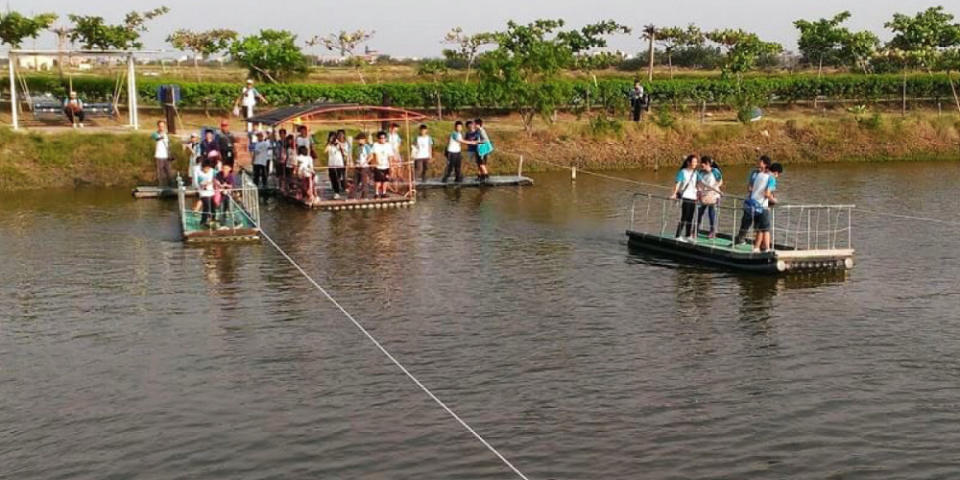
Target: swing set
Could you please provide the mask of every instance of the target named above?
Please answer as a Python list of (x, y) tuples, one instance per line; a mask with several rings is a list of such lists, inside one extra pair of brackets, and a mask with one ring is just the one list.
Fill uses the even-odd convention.
[[(35, 119), (65, 115), (63, 103), (47, 97), (34, 98), (31, 94), (27, 80), (17, 69), (17, 56), (56, 56), (62, 60), (65, 56), (69, 61), (75, 56), (108, 57), (119, 57), (124, 59), (126, 67), (118, 73), (108, 102), (88, 103), (84, 105), (84, 113), (89, 116), (120, 118), (120, 102), (124, 89), (126, 90), (128, 118), (127, 127), (135, 130), (139, 128), (138, 104), (136, 74), (136, 55), (159, 53), (154, 51), (111, 50), (10, 50), (8, 66), (11, 107), (12, 129), (19, 129), (22, 113), (22, 105), (26, 104)], [(73, 74), (68, 74), (67, 94), (73, 91)]]

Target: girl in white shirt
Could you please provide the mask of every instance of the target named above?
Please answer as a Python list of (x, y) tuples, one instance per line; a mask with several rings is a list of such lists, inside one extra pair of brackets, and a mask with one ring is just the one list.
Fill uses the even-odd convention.
[[(693, 223), (698, 195), (697, 180), (698, 182), (697, 170), (699, 163), (699, 158), (695, 155), (690, 155), (685, 158), (681, 169), (676, 176), (676, 184), (673, 193), (673, 197), (682, 200), (681, 211), (681, 218), (676, 230), (676, 237), (685, 241), (691, 241), (695, 238), (696, 232), (692, 233), (693, 227)], [(684, 237), (681, 237), (681, 230), (685, 231)]]
[(313, 160), (309, 153), (309, 149), (305, 146), (298, 147), (297, 164), (297, 175), (300, 179), (308, 204), (313, 204), (316, 200), (314, 196), (314, 169)]
[(331, 132), (328, 137), (327, 144), (325, 148), (328, 158), (328, 173), (332, 188), (334, 192), (334, 199), (337, 200), (341, 198), (341, 193), (345, 193), (346, 185), (345, 153), (338, 140), (337, 133)]

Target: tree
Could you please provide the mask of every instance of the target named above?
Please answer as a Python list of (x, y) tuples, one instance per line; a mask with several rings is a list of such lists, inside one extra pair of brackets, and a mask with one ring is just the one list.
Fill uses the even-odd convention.
[(655, 54), (654, 46), (658, 33), (656, 26), (652, 24), (648, 24), (642, 29), (643, 35), (640, 37), (648, 41), (649, 63), (648, 68), (648, 82), (652, 82), (653, 78), (653, 73)]
[(921, 68), (931, 73), (935, 67), (944, 65), (941, 59), (944, 52), (960, 44), (960, 26), (953, 23), (954, 15), (945, 12), (942, 6), (929, 8), (912, 16), (897, 13), (885, 26), (893, 31), (895, 35), (886, 46), (887, 56), (898, 59), (903, 72), (902, 101), (902, 115), (906, 110), (906, 71), (911, 67)]
[(366, 62), (362, 59), (356, 58), (356, 51), (359, 46), (367, 42), (376, 33), (373, 31), (358, 30), (351, 32), (342, 30), (338, 33), (325, 36), (315, 36), (305, 43), (309, 46), (321, 45), (330, 51), (339, 51), (341, 57), (346, 57), (349, 65), (354, 67), (362, 83), (366, 83), (362, 70)]
[(431, 78), (434, 88), (433, 95), (436, 101), (438, 119), (442, 121), (442, 101), (440, 91), (440, 85), (446, 78), (448, 71), (446, 64), (443, 60), (435, 59), (422, 62), (419, 67), (417, 73), (419, 76), (423, 76)]
[(755, 34), (740, 30), (725, 29), (709, 32), (705, 35), (707, 39), (717, 44), (725, 51), (725, 55), (722, 70), (725, 75), (734, 74), (737, 79), (737, 88), (739, 92), (742, 83), (742, 75), (756, 67), (758, 61), (761, 56), (780, 53), (783, 49), (780, 44), (772, 42), (764, 42)]
[(839, 26), (852, 16), (849, 11), (843, 11), (828, 19), (822, 18), (816, 21), (796, 20), (793, 25), (801, 32), (798, 42), (799, 50), (809, 62), (816, 62), (818, 69), (818, 78), (822, 77), (822, 71), (825, 59), (834, 64), (840, 57), (840, 52), (844, 39), (851, 35), (847, 29)]
[(670, 78), (673, 79), (673, 67), (672, 56), (675, 50), (679, 48), (686, 48), (700, 46), (704, 43), (704, 37), (700, 28), (690, 23), (686, 28), (680, 27), (670, 27), (660, 29), (656, 34), (656, 41), (661, 44), (666, 54), (669, 67)]
[(610, 20), (586, 26), (579, 30), (561, 30), (565, 24), (563, 20), (537, 20), (525, 25), (508, 22), (506, 31), (492, 33), (497, 48), (479, 56), (477, 64), (481, 79), (481, 89), (493, 99), (519, 110), (525, 129), (529, 132), (536, 114), (548, 119), (556, 110), (557, 106), (566, 100), (564, 93), (555, 81), (562, 70), (574, 67), (578, 55), (593, 49), (607, 46), (605, 36), (619, 32), (629, 32), (628, 28)]
[(72, 14), (68, 17), (74, 23), (70, 37), (71, 42), (79, 42), (86, 49), (96, 48), (101, 50), (142, 48), (140, 37), (142, 33), (147, 31), (146, 22), (169, 12), (169, 8), (162, 6), (151, 10), (142, 12), (132, 11), (127, 13), (122, 24), (112, 25), (106, 24), (104, 18), (99, 16), (83, 16)]
[(443, 51), (445, 58), (462, 60), (466, 65), (466, 75), (464, 81), (465, 84), (469, 83), (472, 67), (481, 49), (485, 46), (493, 43), (494, 39), (492, 34), (488, 33), (479, 33), (471, 35), (464, 34), (463, 29), (459, 26), (452, 29), (445, 36), (442, 43), (456, 46), (456, 49), (446, 49)]
[(868, 72), (870, 58), (875, 55), (880, 46), (880, 40), (876, 35), (868, 31), (862, 31), (860, 32), (847, 32), (841, 42), (839, 56), (842, 62), (853, 68), (859, 69), (864, 73)]
[(42, 30), (46, 29), (59, 17), (55, 14), (51, 13), (44, 13), (30, 17), (26, 17), (15, 11), (11, 11), (5, 14), (0, 11), (0, 43), (8, 45), (12, 48), (19, 48), (25, 38), (36, 38)]
[(204, 31), (193, 31), (181, 29), (176, 31), (167, 37), (167, 42), (179, 50), (184, 50), (193, 52), (193, 62), (198, 81), (200, 80), (200, 76), (198, 62), (198, 57), (206, 58), (211, 55), (227, 49), (230, 45), (238, 36), (237, 32), (227, 29), (216, 29)]
[(307, 62), (300, 49), (296, 44), (296, 36), (287, 30), (278, 30), (266, 29), (260, 31), (258, 35), (247, 36), (239, 40), (235, 40), (229, 47), (229, 53), (239, 64), (248, 69), (252, 76), (275, 83), (281, 82), (296, 76), (305, 74), (307, 70)]

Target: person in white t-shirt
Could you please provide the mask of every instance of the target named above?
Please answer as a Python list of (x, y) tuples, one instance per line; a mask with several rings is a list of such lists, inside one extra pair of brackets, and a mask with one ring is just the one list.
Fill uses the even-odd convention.
[[(248, 79), (245, 86), (241, 92), (240, 96), (235, 102), (235, 106), (240, 107), (240, 111), (242, 118), (246, 121), (254, 116), (254, 110), (258, 100), (264, 103), (268, 103), (266, 98), (254, 87), (254, 83), (252, 79)], [(247, 132), (252, 131), (252, 124), (247, 121)]]
[(346, 186), (346, 174), (344, 150), (338, 140), (338, 136), (336, 132), (330, 132), (325, 149), (327, 156), (328, 163), (327, 164), (329, 177), (334, 194), (333, 198), (338, 201), (341, 197), (341, 194), (345, 194)]
[[(699, 163), (699, 159), (697, 155), (688, 155), (684, 160), (682, 167), (677, 173), (675, 178), (676, 182), (673, 192), (673, 197), (681, 201), (681, 218), (676, 230), (676, 238), (685, 241), (693, 241), (697, 232), (693, 232), (693, 223), (698, 196), (698, 187), (697, 189), (698, 178), (697, 171)], [(681, 231), (685, 233), (681, 237)]]
[(387, 196), (387, 190), (390, 180), (390, 171), (391, 163), (396, 161), (396, 154), (393, 146), (388, 143), (388, 138), (387, 133), (382, 131), (377, 133), (377, 143), (373, 145), (371, 153), (373, 157), (375, 192), (375, 198), (383, 198)]
[(432, 158), (433, 140), (429, 134), (427, 125), (420, 125), (419, 130), (419, 134), (416, 140), (416, 144), (414, 147), (414, 163), (415, 169), (414, 177), (420, 176), (421, 182), (425, 182), (430, 159)]
[(315, 176), (313, 158), (309, 155), (309, 149), (305, 146), (298, 146), (296, 159), (297, 165), (296, 174), (300, 181), (300, 184), (304, 191), (307, 203), (312, 204), (316, 202), (314, 191), (314, 178)]
[(253, 147), (253, 178), (254, 184), (263, 189), (267, 186), (268, 174), (268, 166), (271, 158), (273, 145), (269, 140), (266, 140), (263, 132), (256, 133), (256, 142)]
[(151, 136), (155, 143), (155, 152), (154, 156), (156, 164), (156, 171), (158, 184), (161, 188), (169, 186), (172, 179), (170, 160), (170, 149), (169, 138), (166, 127), (166, 122), (162, 120), (157, 122), (157, 129)]

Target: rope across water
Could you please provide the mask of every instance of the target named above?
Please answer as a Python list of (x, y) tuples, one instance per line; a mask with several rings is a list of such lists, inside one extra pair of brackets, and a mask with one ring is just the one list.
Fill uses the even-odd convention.
[[(445, 411), (489, 450), (505, 465), (522, 480), (530, 480), (526, 476), (493, 446), (418, 379), (375, 338), (372, 334), (324, 288), (320, 285), (291, 257), (263, 230), (262, 226), (257, 225), (263, 238), (274, 248), (309, 282), (328, 300), (370, 341), (415, 384)], [(248, 219), (256, 225), (243, 209), (239, 209)]]

